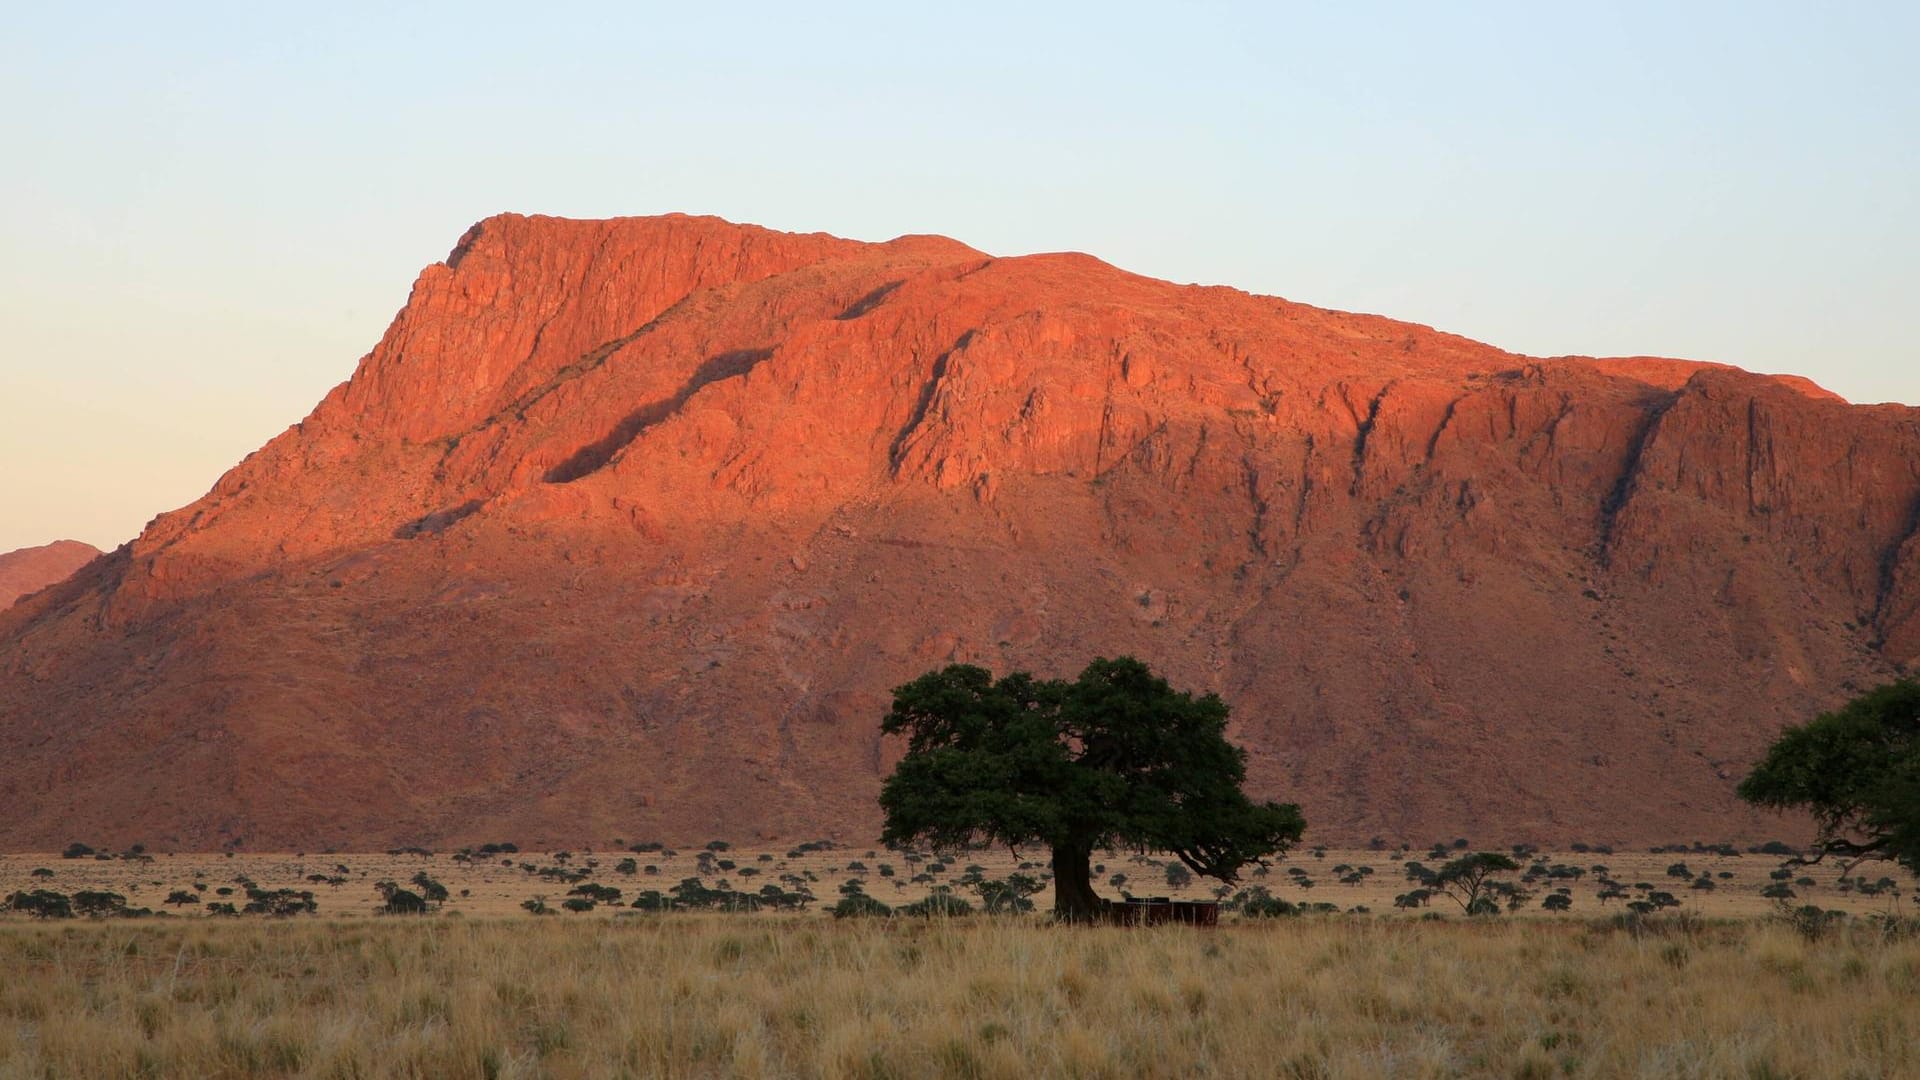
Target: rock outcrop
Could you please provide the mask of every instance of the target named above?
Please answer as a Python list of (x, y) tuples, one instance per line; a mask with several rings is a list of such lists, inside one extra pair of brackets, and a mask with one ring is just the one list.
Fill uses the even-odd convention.
[(73, 540), (59, 540), (48, 544), (0, 553), (0, 610), (7, 608), (20, 598), (63, 580), (79, 568), (98, 556), (100, 552), (89, 544)]
[(871, 837), (877, 787), (898, 751), (876, 732), (890, 687), (948, 660), (1068, 675), (1097, 654), (1130, 653), (1232, 703), (1256, 791), (1301, 801), (1316, 839), (1633, 842), (1790, 836), (1796, 824), (1752, 815), (1731, 788), (1775, 731), (1920, 659), (1920, 409), (1852, 406), (1803, 381), (1669, 359), (1526, 358), (1421, 326), (1129, 275), (1081, 254), (996, 258), (934, 236), (868, 244), (678, 217), (590, 222), (506, 216), (483, 221), (421, 278), (384, 339), (313, 413), (123, 549), (0, 616), (0, 848), (143, 842), (155, 847), (356, 848), (511, 839), (523, 844)]

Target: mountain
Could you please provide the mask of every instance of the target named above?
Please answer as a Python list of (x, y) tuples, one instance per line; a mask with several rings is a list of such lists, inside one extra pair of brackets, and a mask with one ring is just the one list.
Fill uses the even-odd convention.
[(1079, 253), (996, 258), (935, 236), (873, 244), (682, 217), (580, 221), (507, 215), (480, 222), (420, 278), (383, 339), (308, 417), (230, 470), (201, 501), (156, 519), (137, 540), (0, 617), (0, 849), (142, 842), (157, 848), (368, 849), (402, 844), (765, 841), (875, 835), (877, 786), (900, 750), (876, 733), (891, 687), (949, 660), (1069, 675), (1094, 656), (1127, 653), (1231, 702), (1255, 793), (1300, 801), (1318, 842), (1469, 837), (1485, 842), (1756, 840), (1806, 829), (1741, 807), (1732, 787), (1776, 731), (1920, 661), (1920, 409), (1853, 406), (1804, 381), (1669, 359), (1528, 358), (1410, 323), (1135, 276)]
[(0, 610), (4, 610), (20, 598), (62, 580), (99, 555), (99, 550), (83, 542), (72, 540), (59, 540), (48, 544), (0, 553)]

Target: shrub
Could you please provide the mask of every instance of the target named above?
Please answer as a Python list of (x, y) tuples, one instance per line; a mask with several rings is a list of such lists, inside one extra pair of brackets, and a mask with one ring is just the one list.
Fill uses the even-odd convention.
[(1036, 907), (1030, 898), (1044, 887), (1039, 880), (1029, 875), (1015, 872), (1002, 881), (977, 876), (973, 886), (982, 903), (984, 910), (989, 914), (1010, 914), (1030, 912)]
[(1561, 893), (1552, 893), (1544, 897), (1541, 906), (1547, 911), (1561, 912), (1569, 910), (1572, 905), (1571, 897)]
[(1255, 885), (1242, 890), (1229, 901), (1229, 906), (1238, 911), (1243, 918), (1269, 918), (1298, 915), (1301, 910), (1300, 906), (1283, 899), (1275, 897), (1263, 886)]
[(892, 912), (888, 905), (861, 892), (845, 896), (829, 910), (832, 916), (837, 919), (864, 917), (888, 917)]
[(561, 906), (567, 911), (575, 913), (583, 913), (593, 911), (597, 906), (594, 900), (583, 897), (570, 897), (563, 901)]
[(896, 912), (901, 915), (919, 917), (955, 917), (971, 915), (974, 909), (967, 901), (942, 886), (919, 901), (900, 907)]
[(15, 892), (6, 898), (4, 909), (25, 913), (35, 918), (71, 918), (74, 913), (72, 903), (65, 894), (48, 890), (37, 889), (30, 892)]
[(423, 871), (419, 871), (412, 877), (411, 882), (419, 891), (423, 898), (430, 903), (437, 905), (445, 902), (449, 897), (448, 891), (443, 884), (432, 878)]
[(391, 881), (380, 881), (375, 884), (375, 888), (384, 899), (377, 909), (379, 913), (393, 915), (426, 914), (430, 908), (426, 898)]
[(71, 859), (90, 858), (96, 854), (95, 850), (88, 845), (76, 841), (71, 843), (62, 851), (62, 858)]
[(309, 914), (317, 912), (317, 905), (312, 892), (283, 889), (268, 891), (249, 885), (246, 891), (247, 902), (242, 909), (242, 914), (257, 914), (275, 917), (288, 917), (304, 913)]

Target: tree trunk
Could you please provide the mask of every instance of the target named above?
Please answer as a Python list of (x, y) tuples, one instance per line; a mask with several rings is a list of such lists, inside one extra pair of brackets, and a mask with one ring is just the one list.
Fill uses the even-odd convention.
[(1091, 843), (1070, 842), (1053, 847), (1051, 863), (1055, 896), (1054, 915), (1059, 919), (1072, 922), (1092, 922), (1110, 920), (1117, 905), (1100, 897), (1094, 892), (1091, 876)]

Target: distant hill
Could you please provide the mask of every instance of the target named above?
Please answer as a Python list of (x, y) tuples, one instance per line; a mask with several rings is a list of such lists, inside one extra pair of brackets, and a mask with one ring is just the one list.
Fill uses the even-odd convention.
[(582, 221), (507, 216), (484, 220), (421, 277), (384, 338), (304, 421), (237, 465), (204, 497), (0, 620), (0, 849), (90, 844), (347, 850), (511, 840), (524, 845), (872, 838), (877, 787), (900, 750), (877, 734), (891, 686), (949, 660), (1068, 676), (1096, 655), (1127, 653), (1231, 703), (1255, 794), (1300, 801), (1314, 841), (1645, 842), (1766, 839), (1802, 827), (1746, 809), (1732, 787), (1776, 731), (1920, 661), (1920, 409), (1853, 406), (1803, 381), (1668, 359), (1528, 358), (1414, 324), (1138, 277), (1078, 253), (996, 258), (938, 236), (865, 243), (682, 217)]
[(18, 549), (0, 554), (0, 610), (9, 607), (19, 598), (62, 580), (99, 555), (99, 550), (83, 542), (71, 540), (59, 540), (45, 545)]

